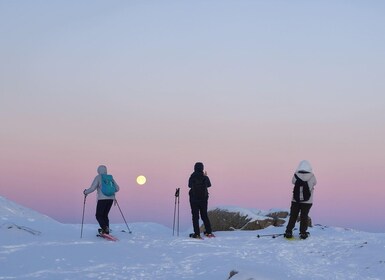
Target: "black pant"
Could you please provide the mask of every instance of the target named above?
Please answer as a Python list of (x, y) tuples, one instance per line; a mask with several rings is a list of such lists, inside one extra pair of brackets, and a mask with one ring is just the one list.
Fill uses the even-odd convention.
[(108, 215), (111, 208), (114, 200), (110, 199), (105, 199), (107, 200), (98, 200), (96, 210), (96, 218), (101, 228), (104, 230), (108, 227), (109, 227), (109, 220)]
[(198, 200), (191, 200), (190, 198), (190, 203), (192, 215), (192, 220), (193, 224), (194, 232), (196, 235), (200, 235), (199, 218), (199, 213), (204, 224), (206, 232), (208, 234), (212, 233), (211, 225), (209, 220), (207, 212), (208, 204), (208, 200), (202, 200), (204, 201)]
[(286, 232), (292, 232), (293, 229), (300, 213), (300, 233), (306, 233), (308, 226), (308, 216), (310, 209), (313, 205), (308, 203), (303, 203), (293, 202), (291, 204), (290, 214), (290, 218), (286, 228)]

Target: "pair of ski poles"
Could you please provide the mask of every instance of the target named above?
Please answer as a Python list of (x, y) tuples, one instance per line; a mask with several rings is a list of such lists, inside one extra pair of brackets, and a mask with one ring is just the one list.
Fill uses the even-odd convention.
[(174, 212), (173, 229), (173, 235), (174, 237), (176, 216), (177, 213), (177, 236), (179, 236), (179, 202), (180, 188), (177, 188), (175, 194), (175, 201)]
[(279, 233), (275, 234), (267, 234), (257, 235), (257, 238), (264, 237), (270, 237), (275, 238), (280, 236), (284, 236), (284, 233)]
[[(176, 223), (177, 236), (179, 236), (179, 212), (180, 198), (180, 188), (177, 188), (175, 194), (175, 202), (174, 211), (173, 230), (173, 237), (175, 234), (175, 225)], [(83, 207), (82, 217), (81, 230), (81, 234), (80, 238), (82, 238), (83, 233), (84, 215), (85, 214), (86, 198), (87, 197), (85, 194), (84, 198)], [(132, 233), (122, 212), (117, 200), (115, 198), (115, 203), (118, 207), (121, 214), (129, 232), (130, 233)]]
[[(84, 217), (85, 211), (86, 201), (86, 197), (88, 196), (84, 195), (83, 209), (82, 216), (81, 230), (81, 234), (80, 238), (82, 238), (83, 232)], [(129, 227), (127, 222), (120, 207), (118, 202), (116, 198), (115, 201), (115, 205), (117, 205), (120, 212), (127, 227), (129, 233), (131, 234), (132, 232)]]

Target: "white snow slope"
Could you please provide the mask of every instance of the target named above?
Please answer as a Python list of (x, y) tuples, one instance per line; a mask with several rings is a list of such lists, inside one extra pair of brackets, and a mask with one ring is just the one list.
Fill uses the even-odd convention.
[(108, 241), (95, 236), (98, 225), (84, 225), (83, 239), (80, 239), (81, 226), (61, 224), (47, 217), (18, 205), (0, 196), (0, 279), (133, 279), (192, 279), (223, 280), (228, 279), (230, 271), (238, 271), (230, 280), (289, 279), (385, 279), (385, 234), (366, 233), (348, 229), (317, 226), (310, 228), (311, 236), (306, 240), (289, 241), (281, 237), (276, 238), (266, 237), (257, 238), (257, 234), (280, 233), (285, 229), (272, 227), (258, 231), (216, 232), (217, 238), (198, 240), (187, 238), (189, 232), (180, 233), (180, 237), (172, 236), (172, 230), (159, 224), (145, 223), (129, 224), (132, 234), (127, 233), (126, 225), (112, 225), (113, 233), (120, 240), (116, 242)]

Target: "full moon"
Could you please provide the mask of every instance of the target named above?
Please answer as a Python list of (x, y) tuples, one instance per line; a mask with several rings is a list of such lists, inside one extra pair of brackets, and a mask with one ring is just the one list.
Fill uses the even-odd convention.
[(139, 176), (138, 176), (136, 180), (137, 184), (142, 185), (144, 185), (146, 182), (146, 177), (142, 175), (141, 175)]

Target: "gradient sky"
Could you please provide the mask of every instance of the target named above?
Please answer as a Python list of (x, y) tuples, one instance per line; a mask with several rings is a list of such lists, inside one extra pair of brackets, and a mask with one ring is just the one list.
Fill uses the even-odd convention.
[[(120, 186), (118, 200), (128, 222), (153, 221), (172, 227), (175, 188), (181, 187), (181, 227), (192, 226), (186, 184), (196, 161), (203, 161), (213, 185), (208, 206), (229, 205), (260, 209), (289, 208), (292, 188), (291, 178), (300, 160), (306, 159), (311, 162), (318, 180), (313, 207), (310, 213), (314, 223), (385, 233), (385, 147), (385, 16), (384, 1), (93, 1), (0, 1), (0, 195), (66, 223), (80, 223), (83, 203), (83, 189), (91, 186), (98, 164), (105, 164)], [(94, 223), (95, 198), (94, 193), (86, 199), (86, 223)], [(113, 207), (111, 214), (113, 222), (124, 223), (119, 211)], [(147, 184), (139, 187), (134, 180), (141, 174), (147, 176)]]

